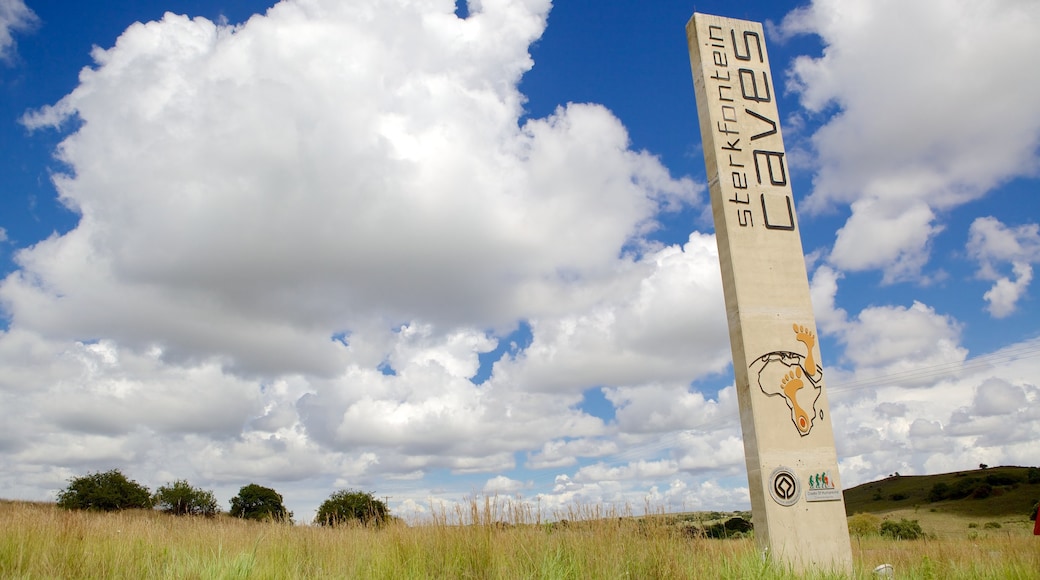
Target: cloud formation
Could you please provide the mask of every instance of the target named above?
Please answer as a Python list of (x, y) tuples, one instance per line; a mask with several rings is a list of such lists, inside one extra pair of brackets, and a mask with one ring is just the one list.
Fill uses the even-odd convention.
[[(601, 104), (568, 103), (539, 119), (526, 114), (519, 80), (534, 65), (528, 50), (547, 27), (549, 0), (483, 0), (460, 20), (451, 1), (285, 1), (237, 26), (174, 15), (128, 27), (112, 48), (98, 48), (75, 89), (55, 104), (27, 112), (22, 123), (34, 131), (60, 131), (58, 194), (81, 217), (75, 228), (16, 251), (17, 269), (0, 282), (0, 304), (8, 324), (0, 333), (0, 486), (13, 496), (46, 500), (74, 474), (120, 466), (153, 487), (181, 477), (229, 496), (250, 480), (277, 485), (302, 519), (335, 487), (375, 488), (393, 494), (395, 509), (417, 512), (472, 492), (535, 495), (549, 509), (574, 501), (683, 509), (746, 508), (747, 490), (716, 244), (712, 234), (694, 231), (672, 246), (649, 241), (666, 211), (704, 212), (703, 185), (671, 174), (653, 154), (633, 148), (623, 122)], [(863, 6), (849, 35), (824, 17), (837, 8), (823, 1), (785, 20), (787, 32), (824, 30), (829, 52), (795, 66), (807, 108), (826, 124), (816, 137), (819, 173), (811, 204), (817, 209), (852, 208), (826, 263), (815, 267), (812, 289), (821, 336), (842, 350), (823, 353), (845, 485), (897, 470), (908, 473), (1003, 461), (1029, 463), (1038, 427), (1034, 340), (973, 360), (964, 344), (965, 324), (923, 299), (849, 306), (840, 298), (858, 269), (883, 269), (891, 282), (921, 271), (945, 210), (1016, 172), (985, 162), (947, 174), (931, 112), (921, 112), (915, 140), (896, 120), (870, 125), (868, 115), (907, 115), (853, 98), (883, 74), (872, 69), (842, 77), (852, 65), (865, 66), (863, 38), (879, 24)], [(1035, 225), (1009, 226), (984, 217), (973, 224), (967, 248), (981, 278), (994, 281), (993, 315), (1021, 304), (1038, 248)], [(853, 157), (827, 144), (855, 129), (868, 137)], [(943, 180), (918, 189), (902, 159)], [(961, 161), (975, 150), (959, 138), (942, 147)], [(976, 21), (1005, 23), (985, 6)], [(915, 95), (935, 88), (925, 82), (904, 87)], [(1036, 109), (1009, 95), (1024, 116)], [(873, 181), (886, 170), (893, 184)]]
[[(979, 265), (977, 277), (995, 282), (992, 287), (983, 297), (988, 303), (987, 309), (994, 318), (1004, 318), (1013, 313), (1019, 300), (1024, 294), (1032, 279), (1032, 264), (1040, 262), (1040, 225), (1033, 223), (1010, 228), (994, 217), (979, 217), (972, 223), (967, 248), (969, 254)], [(1001, 274), (1001, 265), (1010, 265), (1011, 275)]]
[[(34, 438), (13, 442), (20, 463), (62, 465), (49, 476), (55, 486), (77, 464), (149, 462), (176, 437), (186, 438), (167, 463), (219, 482), (249, 476), (292, 480), (326, 474), (396, 478), (438, 469), (485, 473), (515, 468), (514, 453), (543, 449), (547, 441), (601, 436), (604, 422), (577, 408), (590, 381), (608, 384), (694, 377), (726, 365), (717, 339), (701, 341), (710, 356), (675, 367), (672, 339), (696, 338), (690, 329), (709, 319), (715, 334), (724, 333), (714, 240), (698, 233), (683, 249), (647, 243), (658, 213), (700, 203), (701, 186), (671, 176), (654, 156), (630, 149), (626, 129), (608, 110), (596, 104), (567, 104), (545, 118), (525, 119), (518, 80), (533, 65), (527, 48), (545, 30), (548, 0), (482, 2), (466, 19), (456, 18), (452, 2), (377, 2), (365, 10), (332, 2), (284, 2), (236, 27), (168, 13), (159, 21), (131, 25), (110, 49), (97, 48), (76, 89), (55, 104), (25, 114), (24, 126), (36, 131), (74, 126), (57, 151), (68, 172), (54, 179), (62, 202), (82, 216), (76, 227), (16, 253), (17, 270), (0, 283), (0, 301), (11, 322), (0, 344), (6, 353), (5, 408), (22, 410), (38, 424)], [(533, 331), (531, 347), (502, 361), (483, 385), (473, 383), (485, 354), (523, 320)], [(92, 438), (92, 452), (75, 461), (44, 458), (74, 438)], [(705, 299), (692, 303), (676, 288), (702, 287)]]
[[(804, 108), (824, 123), (811, 137), (817, 163), (811, 195), (800, 205), (804, 212), (826, 212), (849, 205), (853, 213), (839, 233), (828, 260), (842, 270), (880, 269), (888, 282), (918, 279), (929, 258), (931, 239), (944, 228), (940, 213), (983, 196), (1010, 178), (1036, 175), (1040, 167), (1040, 101), (1032, 97), (1040, 88), (1040, 77), (1030, 74), (1032, 57), (1040, 48), (1040, 38), (1031, 32), (1032, 23), (1040, 19), (1040, 5), (1026, 0), (955, 1), (929, 0), (908, 4), (894, 0), (852, 3), (836, 0), (819, 0), (786, 15), (779, 29), (783, 35), (818, 34), (825, 45), (821, 57), (799, 56), (789, 70), (787, 88), (797, 93)], [(993, 123), (993, 111), (1013, 112), (1007, 122)]]
[(15, 33), (29, 30), (37, 24), (38, 20), (34, 12), (21, 0), (0, 0), (0, 61), (9, 61), (13, 56), (16, 44), (14, 38)]

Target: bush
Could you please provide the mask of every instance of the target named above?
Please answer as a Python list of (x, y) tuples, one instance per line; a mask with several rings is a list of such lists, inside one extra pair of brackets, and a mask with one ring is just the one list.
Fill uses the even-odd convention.
[(389, 517), (389, 510), (384, 502), (375, 498), (372, 493), (355, 490), (340, 490), (331, 494), (329, 498), (320, 506), (314, 520), (317, 525), (335, 526), (349, 522), (355, 522), (367, 525), (373, 524), (378, 525), (386, 522)]
[(976, 487), (971, 496), (975, 499), (984, 499), (988, 497), (993, 494), (993, 487), (988, 484), (984, 483)]
[(1034, 467), (1030, 467), (1027, 471), (1027, 482), (1031, 484), (1035, 484), (1040, 483), (1040, 468)]
[(1038, 501), (1033, 504), (1030, 515), (1029, 520), (1034, 522), (1038, 516), (1038, 511), (1040, 511), (1040, 501)]
[(68, 487), (58, 493), (57, 506), (68, 509), (111, 511), (152, 507), (152, 499), (148, 488), (128, 479), (117, 468), (106, 472), (98, 472), (71, 479)]
[(214, 495), (211, 491), (207, 491), (190, 486), (187, 481), (179, 480), (174, 483), (159, 487), (153, 498), (154, 504), (163, 511), (175, 515), (190, 515), (213, 516), (219, 511), (217, 502)]
[(944, 482), (935, 483), (929, 493), (928, 498), (929, 502), (936, 502), (944, 500), (950, 492), (950, 486)]
[(1006, 474), (990, 474), (985, 477), (984, 481), (991, 486), (1009, 486), (1020, 482), (1021, 479), (1012, 475)]
[(947, 495), (947, 499), (959, 499), (967, 497), (973, 494), (976, 488), (979, 484), (981, 480), (977, 478), (966, 478), (959, 481), (950, 489)]
[(989, 521), (991, 522), (986, 522), (983, 527), (986, 529), (999, 529), (1003, 526), (998, 522), (994, 521)]
[(849, 533), (853, 536), (874, 536), (879, 534), (882, 519), (876, 515), (867, 513), (858, 513), (848, 518)]
[(880, 534), (894, 539), (907, 540), (919, 539), (925, 535), (918, 521), (914, 520), (901, 519), (899, 522), (885, 521), (880, 525)]
[(753, 524), (749, 521), (741, 517), (732, 517), (721, 523), (716, 523), (700, 530), (700, 534), (704, 537), (719, 539), (738, 538), (748, 537), (753, 531)]
[(272, 489), (255, 484), (250, 484), (241, 488), (239, 494), (230, 500), (231, 507), (230, 516), (263, 521), (282, 521), (291, 520), (293, 514), (284, 508), (282, 496)]

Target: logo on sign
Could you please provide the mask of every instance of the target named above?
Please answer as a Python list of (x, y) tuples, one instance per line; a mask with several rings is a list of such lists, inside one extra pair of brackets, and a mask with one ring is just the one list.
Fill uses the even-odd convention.
[(805, 493), (805, 499), (810, 502), (823, 501), (836, 501), (842, 499), (842, 494), (840, 490), (836, 489), (834, 480), (826, 471), (813, 474), (808, 479), (808, 488)]
[(834, 484), (825, 471), (817, 474), (813, 474), (809, 479), (809, 486), (810, 490), (834, 489)]
[(798, 480), (794, 473), (789, 469), (785, 467), (779, 467), (772, 472), (769, 479), (769, 491), (772, 498), (779, 504), (783, 506), (791, 506), (798, 502), (799, 496), (799, 485)]

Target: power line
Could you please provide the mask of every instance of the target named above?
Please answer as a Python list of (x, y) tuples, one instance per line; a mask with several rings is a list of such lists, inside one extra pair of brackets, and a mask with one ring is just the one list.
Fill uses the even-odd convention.
[(960, 361), (956, 361), (912, 369), (841, 383), (835, 386), (828, 386), (828, 392), (845, 392), (882, 384), (889, 384), (903, 382), (914, 382), (924, 379), (929, 379), (952, 375), (994, 366), (999, 363), (1003, 363), (1032, 358), (1040, 355), (1040, 341), (1032, 341), (1005, 350)]

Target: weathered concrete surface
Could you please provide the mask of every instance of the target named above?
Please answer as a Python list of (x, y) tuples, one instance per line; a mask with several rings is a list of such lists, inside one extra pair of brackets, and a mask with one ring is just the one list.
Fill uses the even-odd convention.
[(820, 353), (798, 223), (794, 208), (787, 161), (762, 26), (757, 23), (695, 13), (686, 27), (724, 287), (756, 537), (763, 551), (800, 571), (819, 569), (851, 572), (851, 551)]

